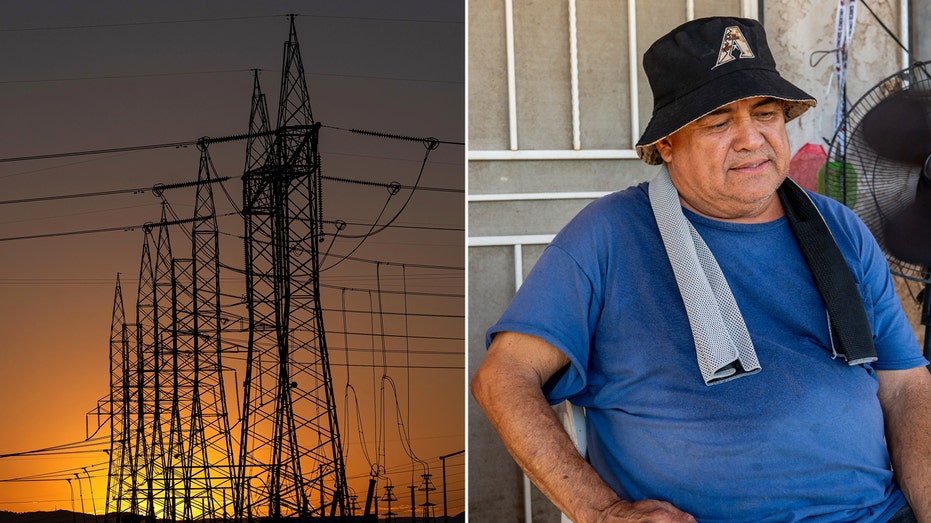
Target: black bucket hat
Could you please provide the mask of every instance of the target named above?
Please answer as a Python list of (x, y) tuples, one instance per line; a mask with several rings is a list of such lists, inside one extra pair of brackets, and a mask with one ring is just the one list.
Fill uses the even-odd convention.
[(761, 24), (751, 19), (720, 17), (695, 19), (678, 27), (655, 42), (644, 54), (643, 63), (654, 97), (654, 107), (651, 119), (636, 146), (637, 154), (645, 163), (656, 165), (664, 163), (654, 144), (683, 127), (720, 107), (742, 99), (757, 97), (773, 97), (785, 101), (786, 122), (793, 119), (818, 103), (814, 98), (780, 76), (767, 43), (765, 32)]

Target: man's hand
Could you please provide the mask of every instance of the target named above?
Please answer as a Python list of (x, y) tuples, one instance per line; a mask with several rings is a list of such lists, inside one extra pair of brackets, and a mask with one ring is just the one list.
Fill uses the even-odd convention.
[(570, 361), (563, 353), (540, 338), (516, 333), (498, 333), (471, 383), (472, 392), (515, 460), (528, 476), (552, 502), (577, 523), (622, 522), (651, 522), (664, 523), (695, 522), (694, 518), (664, 501), (641, 501), (633, 503), (621, 500), (579, 454), (543, 394), (541, 386)]
[(692, 523), (696, 521), (694, 517), (678, 509), (669, 503), (655, 500), (646, 500), (631, 503), (619, 501), (611, 505), (605, 512), (600, 522), (606, 523), (617, 522), (670, 523)]

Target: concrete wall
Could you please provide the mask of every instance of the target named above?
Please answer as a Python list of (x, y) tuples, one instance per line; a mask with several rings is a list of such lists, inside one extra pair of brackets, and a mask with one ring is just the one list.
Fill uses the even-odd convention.
[[(637, 132), (631, 130), (633, 87), (629, 80), (628, 3), (614, 0), (577, 0), (579, 148), (573, 146), (569, 0), (513, 0), (513, 25), (516, 134), (510, 131), (505, 0), (468, 0), (469, 253), (468, 367), (472, 373), (484, 354), (484, 331), (495, 321), (549, 239), (592, 198), (652, 178), (657, 170), (637, 160), (631, 148), (649, 119), (653, 103), (642, 67), (637, 74), (639, 125)], [(811, 52), (832, 49), (836, 3), (817, 0), (762, 1), (730, 0), (695, 0), (693, 17), (721, 14), (762, 18), (781, 73), (820, 100), (819, 106), (789, 126), (793, 150), (808, 142), (824, 144), (832, 139), (836, 93), (831, 87), (833, 56), (810, 66)], [(529, 508), (524, 504), (524, 477), (503, 448), (475, 401), (469, 398), (469, 521), (523, 521), (528, 512), (534, 521), (559, 521), (559, 513), (533, 488)], [(901, 68), (900, 52), (862, 5), (849, 58), (848, 97), (854, 101), (876, 82)], [(636, 2), (636, 62), (652, 41), (688, 18), (688, 3), (684, 0), (657, 0)], [(872, 1), (870, 6), (895, 31), (899, 26), (899, 2)]]

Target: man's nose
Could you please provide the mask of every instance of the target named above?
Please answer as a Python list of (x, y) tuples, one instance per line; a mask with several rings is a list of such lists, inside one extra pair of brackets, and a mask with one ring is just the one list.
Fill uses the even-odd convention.
[(765, 141), (765, 137), (759, 123), (752, 116), (747, 115), (736, 119), (734, 127), (735, 135), (734, 134), (733, 146), (735, 150), (755, 150), (762, 146)]

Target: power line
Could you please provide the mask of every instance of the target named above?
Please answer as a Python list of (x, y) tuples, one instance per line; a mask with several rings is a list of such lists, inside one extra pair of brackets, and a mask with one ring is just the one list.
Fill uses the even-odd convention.
[[(405, 229), (427, 230), (432, 231), (457, 232), (463, 232), (466, 230), (462, 227), (425, 226), (392, 224), (388, 228)], [(346, 225), (359, 226), (370, 226), (370, 224), (355, 222), (345, 222)], [(334, 224), (338, 223), (334, 220), (323, 220), (323, 223)]]
[(162, 25), (190, 23), (215, 22), (244, 20), (268, 18), (277, 18), (284, 15), (266, 15), (262, 16), (234, 17), (203, 18), (140, 22), (127, 22), (103, 24), (90, 24), (59, 26), (42, 26), (22, 28), (6, 28), (0, 29), (0, 33), (7, 32), (30, 32), (47, 31), (70, 30), (94, 29), (124, 27)]
[(81, 449), (97, 445), (109, 441), (109, 437), (103, 437), (94, 439), (68, 443), (37, 449), (17, 452), (0, 454), (0, 458), (16, 457), (23, 456), (39, 455), (51, 452), (59, 452), (64, 450)]
[(23, 203), (31, 203), (49, 201), (78, 198), (112, 195), (125, 194), (134, 194), (147, 192), (151, 190), (151, 186), (146, 188), (124, 189), (105, 191), (100, 191), (89, 193), (85, 193), (62, 195), (35, 197), (7, 200), (0, 200), (0, 205), (16, 204)]
[(30, 84), (45, 83), (66, 82), (89, 81), (122, 79), (149, 78), (204, 75), (251, 72), (251, 69), (233, 69), (229, 70), (208, 70), (202, 71), (180, 72), (147, 73), (112, 75), (105, 75), (81, 77), (69, 77), (9, 80), (0, 81), (0, 85), (15, 84)]
[(39, 239), (70, 236), (122, 231), (123, 232), (130, 232), (144, 227), (144, 225), (132, 225), (130, 226), (116, 227), (70, 231), (38, 234), (7, 237), (0, 238), (0, 242), (4, 242), (26, 240)]
[(38, 155), (15, 157), (0, 158), (0, 163), (50, 159), (67, 157), (93, 155), (154, 149), (165, 148), (184, 148), (196, 144), (197, 140), (189, 141), (124, 147), (116, 148), (76, 151)]
[[(256, 134), (251, 133), (228, 135), (214, 138), (206, 137), (195, 140), (157, 144), (130, 146), (114, 148), (98, 149), (65, 152), (26, 156), (0, 158), (0, 163), (5, 163), (93, 155), (138, 151), (165, 148), (184, 148), (201, 143), (209, 144), (213, 143), (242, 140), (261, 135), (272, 135), (278, 132), (274, 130)], [(395, 139), (423, 142), (432, 142), (438, 144), (464, 145), (464, 142), (451, 141), (432, 138), (420, 138), (375, 131), (371, 131), (356, 129), (347, 129), (334, 126), (320, 125), (331, 129)]]
[[(87, 76), (43, 78), (0, 80), (0, 85), (29, 84), (110, 80), (146, 78), (159, 78), (221, 74), (227, 74), (248, 72), (252, 73), (253, 69), (225, 69), (221, 70), (183, 71), (148, 73), (122, 74)], [(370, 75), (318, 72), (306, 71), (307, 76), (334, 78), (344, 78), (364, 80), (379, 80), (401, 82), (429, 83), (440, 84), (459, 85), (464, 84), (464, 80), (448, 80), (425, 78), (397, 77)], [(274, 69), (262, 69), (263, 71), (280, 72)]]
[(348, 132), (355, 134), (366, 135), (390, 139), (408, 141), (421, 142), (431, 148), (435, 148), (438, 144), (461, 145), (465, 146), (464, 142), (441, 140), (434, 138), (430, 138), (416, 137), (391, 133), (353, 128), (344, 128), (336, 126), (321, 124), (321, 127), (336, 130)]
[(347, 78), (369, 80), (382, 80), (404, 82), (433, 83), (441, 84), (458, 85), (464, 84), (464, 80), (447, 80), (401, 77), (392, 77), (369, 75), (345, 74), (329, 73), (315, 72), (309, 71), (305, 73), (309, 76), (322, 77), (330, 77)]
[[(0, 28), (0, 33), (8, 32), (30, 32), (68, 30), (98, 29), (105, 28), (144, 26), (196, 23), (236, 21), (279, 18), (289, 16), (285, 14), (278, 14), (274, 15), (261, 15), (249, 16), (182, 19), (157, 21), (126, 22), (103, 24), (89, 24), (62, 26), (42, 26), (23, 28)], [(298, 14), (294, 16), (309, 18), (339, 20), (374, 21), (384, 22), (407, 23), (452, 24), (461, 25), (465, 22), (459, 21), (428, 19), (394, 18), (347, 16), (328, 15)]]
[[(171, 189), (186, 187), (200, 183), (217, 183), (229, 180), (231, 177), (221, 177), (206, 181), (177, 184), (158, 184), (154, 186), (79, 193), (43, 196), (6, 200), (0, 200), (0, 205), (43, 202), (48, 201), (127, 194), (141, 194), (149, 192), (156, 192)], [(379, 183), (362, 180), (322, 176), (321, 179), (371, 186), (389, 187), (390, 184)], [(422, 187), (418, 190), (442, 192), (465, 193), (462, 189), (427, 187)], [(400, 185), (404, 189), (413, 189), (413, 187)], [(413, 226), (397, 226), (408, 228), (417, 228)], [(350, 225), (359, 225), (355, 222)]]
[(409, 268), (434, 269), (437, 270), (464, 271), (466, 268), (459, 266), (447, 266), (441, 265), (419, 264), (409, 263), (393, 262), (374, 260), (350, 256), (345, 256), (346, 261), (347, 260), (365, 263), (389, 266), (401, 266)]
[(209, 183), (218, 183), (229, 180), (229, 176), (202, 181), (185, 182), (170, 184), (160, 184), (150, 187), (127, 189), (121, 189), (105, 191), (47, 196), (25, 198), (10, 200), (0, 200), (0, 205), (39, 202), (81, 198), (113, 195), (130, 193), (135, 194), (149, 192), (154, 192), (158, 194), (166, 190), (189, 187)]
[(322, 175), (320, 178), (326, 180), (354, 184), (361, 185), (382, 187), (388, 189), (400, 188), (399, 189), (411, 190), (415, 189), (423, 191), (459, 193), (464, 194), (464, 189), (454, 188), (424, 187), (418, 187), (393, 183), (374, 182), (370, 181), (357, 179)]
[(319, 287), (356, 292), (364, 292), (362, 293), (377, 292), (383, 294), (388, 294), (414, 296), (431, 297), (454, 298), (458, 299), (466, 297), (462, 294), (443, 293), (406, 291), (408, 292), (398, 291), (369, 289), (344, 287), (320, 283)]
[[(137, 225), (92, 229), (46, 233), (18, 236), (0, 238), (0, 242), (27, 240), (69, 236), (92, 234), (111, 232), (130, 232), (139, 229), (150, 227), (165, 225), (176, 225), (205, 219), (207, 218), (192, 218), (190, 219), (176, 220), (169, 222), (153, 222)], [(232, 216), (239, 213), (226, 213), (215, 216), (218, 218)]]

